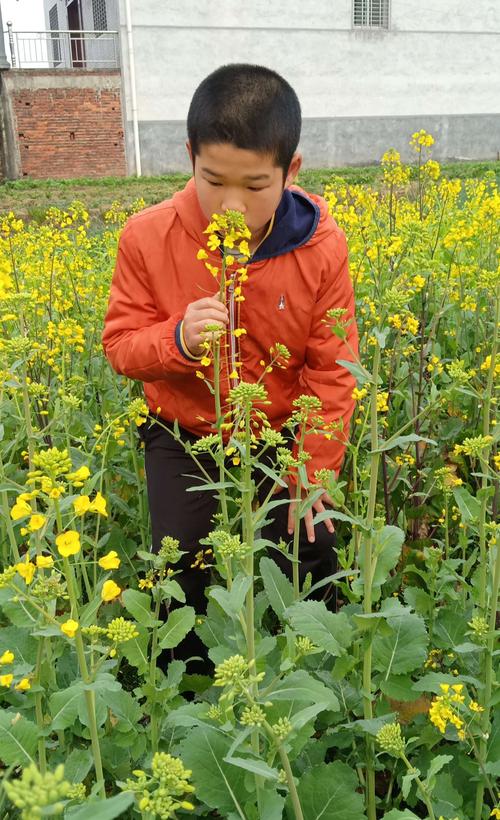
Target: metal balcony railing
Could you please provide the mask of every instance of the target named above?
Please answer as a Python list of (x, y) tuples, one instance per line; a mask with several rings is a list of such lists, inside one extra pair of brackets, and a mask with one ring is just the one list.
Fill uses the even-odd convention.
[(83, 69), (111, 69), (119, 67), (119, 47), (118, 32), (114, 31), (52, 30), (51, 31), (25, 32), (12, 31), (12, 26), (8, 24), (7, 36), (10, 49), (10, 61), (13, 68), (32, 69), (36, 68)]

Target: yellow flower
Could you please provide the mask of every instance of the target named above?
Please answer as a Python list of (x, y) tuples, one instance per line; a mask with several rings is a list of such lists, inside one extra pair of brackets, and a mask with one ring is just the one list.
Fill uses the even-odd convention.
[(85, 465), (82, 466), (72, 473), (68, 473), (68, 478), (72, 483), (85, 481), (90, 475), (90, 469)]
[(69, 638), (74, 638), (76, 633), (79, 628), (78, 622), (72, 619), (68, 619), (68, 620), (61, 624), (60, 627), (61, 631)]
[(202, 248), (200, 248), (197, 253), (196, 258), (199, 260), (203, 260), (208, 258), (208, 255), (206, 251)]
[(42, 528), (46, 521), (46, 516), (39, 514), (33, 514), (30, 519), (28, 523), (28, 528), (30, 532), (35, 532)]
[(56, 537), (56, 544), (59, 554), (65, 557), (77, 554), (81, 548), (79, 532), (73, 530), (69, 530), (63, 533), (62, 533)]
[(82, 516), (89, 510), (90, 506), (90, 500), (89, 496), (85, 495), (80, 495), (73, 501), (73, 505), (76, 515)]
[(115, 582), (111, 580), (107, 580), (103, 585), (101, 593), (101, 597), (103, 601), (108, 602), (113, 600), (120, 595), (122, 590)]
[(106, 570), (110, 570), (119, 568), (121, 561), (116, 551), (112, 550), (109, 552), (98, 561), (100, 567)]
[(219, 270), (217, 267), (207, 262), (205, 262), (205, 266), (214, 277), (217, 277)]
[(27, 585), (31, 584), (33, 577), (35, 573), (36, 569), (35, 565), (29, 561), (29, 557), (26, 552), (25, 561), (21, 562), (15, 565), (17, 571), (25, 581)]
[(214, 251), (220, 246), (221, 242), (220, 238), (215, 234), (211, 234), (208, 239), (207, 241), (207, 245), (210, 250)]
[(195, 373), (196, 377), (200, 378), (201, 379), (205, 379), (205, 375), (202, 371), (196, 370)]
[(94, 512), (107, 517), (106, 504), (106, 500), (99, 491), (97, 493), (94, 499), (90, 504), (89, 511)]
[(15, 658), (14, 653), (9, 650), (6, 650), (0, 657), (0, 665), (10, 664), (13, 662)]
[(44, 555), (37, 555), (35, 561), (36, 559), (36, 567), (45, 569), (53, 567), (54, 562), (53, 557), (50, 555), (46, 556)]
[(240, 242), (239, 248), (240, 254), (241, 254), (248, 257), (250, 256), (250, 250), (248, 242), (244, 240)]
[(234, 256), (230, 254), (227, 254), (225, 257), (226, 265), (229, 267), (233, 265), (235, 260)]
[(205, 356), (200, 360), (200, 362), (201, 366), (206, 367), (210, 366), (211, 362), (211, 360), (209, 357)]
[(13, 678), (13, 674), (9, 673), (9, 674), (0, 675), (0, 686), (8, 687), (11, 685)]
[(233, 332), (235, 337), (239, 337), (242, 335), (247, 333), (246, 329), (242, 328), (236, 328)]
[(14, 520), (18, 520), (28, 515), (32, 512), (31, 506), (23, 499), (18, 498), (16, 502), (10, 511), (11, 518)]
[(30, 689), (31, 688), (31, 684), (28, 678), (24, 677), (20, 679), (20, 680), (15, 686), (14, 688), (19, 691), (26, 691)]

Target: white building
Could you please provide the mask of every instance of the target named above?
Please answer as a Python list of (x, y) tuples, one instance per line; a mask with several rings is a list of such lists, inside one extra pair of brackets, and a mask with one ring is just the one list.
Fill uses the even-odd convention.
[[(436, 137), (435, 158), (495, 159), (500, 152), (500, 0), (345, 0), (251, 0), (247, 2), (232, 0), (129, 0), (130, 16), (127, 20), (127, 0), (44, 0), (47, 28), (118, 29), (120, 44), (129, 170), (135, 169), (134, 120), (136, 115), (142, 173), (161, 173), (189, 168), (185, 147), (185, 120), (192, 93), (200, 81), (219, 65), (230, 62), (248, 62), (266, 65), (283, 74), (299, 94), (304, 118), (301, 146), (307, 167), (322, 167), (375, 162), (388, 147), (396, 147), (406, 157), (409, 134), (423, 126)], [(137, 108), (134, 112), (129, 42), (133, 43)]]

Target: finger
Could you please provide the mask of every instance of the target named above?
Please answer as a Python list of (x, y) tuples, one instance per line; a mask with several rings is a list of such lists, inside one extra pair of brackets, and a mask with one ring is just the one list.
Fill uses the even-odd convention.
[(315, 540), (315, 535), (313, 521), (312, 511), (309, 509), (305, 515), (304, 520), (307, 537), (309, 542), (313, 543)]
[[(328, 511), (324, 505), (321, 499), (318, 500), (312, 505), (316, 512), (320, 513)], [(334, 525), (331, 518), (327, 518), (323, 522), (329, 533), (335, 533)]]
[(335, 504), (328, 493), (324, 492), (320, 498), (321, 501), (332, 507), (335, 507)]

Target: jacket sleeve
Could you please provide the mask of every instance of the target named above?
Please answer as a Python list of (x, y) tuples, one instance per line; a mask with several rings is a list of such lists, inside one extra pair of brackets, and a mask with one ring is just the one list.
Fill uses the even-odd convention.
[[(314, 471), (325, 468), (339, 472), (342, 464), (349, 433), (349, 426), (355, 403), (351, 395), (357, 383), (349, 371), (337, 362), (341, 360), (351, 360), (358, 355), (358, 336), (354, 312), (354, 294), (348, 268), (347, 246), (343, 232), (337, 234), (337, 253), (331, 256), (331, 261), (325, 273), (314, 309), (305, 362), (302, 372), (303, 393), (317, 396), (321, 400), (323, 409), (322, 414), (327, 424), (340, 422), (339, 428), (326, 436), (322, 434), (308, 434), (305, 440), (305, 447), (312, 457), (307, 463), (307, 470), (310, 480), (314, 481)], [(342, 340), (333, 333), (329, 324), (324, 322), (328, 309), (341, 308), (347, 310), (341, 320), (348, 322), (346, 341)]]
[(145, 382), (155, 381), (170, 375), (185, 374), (187, 370), (199, 367), (199, 362), (187, 358), (182, 354), (176, 341), (179, 324), (183, 317), (182, 313), (176, 313), (160, 321), (145, 261), (137, 239), (133, 222), (128, 222), (120, 238), (115, 269), (111, 286), (108, 308), (105, 318), (102, 342), (106, 356), (117, 373)]

